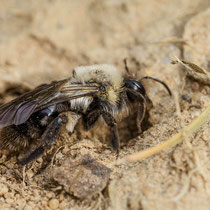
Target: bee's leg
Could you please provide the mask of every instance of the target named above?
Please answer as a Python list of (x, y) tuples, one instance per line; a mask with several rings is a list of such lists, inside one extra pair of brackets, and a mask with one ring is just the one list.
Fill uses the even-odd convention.
[(142, 122), (145, 116), (146, 110), (146, 102), (144, 101), (142, 101), (138, 103), (137, 116), (137, 126), (139, 134), (142, 132), (141, 125)]
[(67, 112), (66, 113), (66, 114), (68, 118), (68, 123), (66, 125), (66, 129), (68, 130), (69, 134), (73, 133), (75, 127), (81, 117), (81, 114), (80, 114), (73, 112), (69, 111)]
[(83, 115), (83, 121), (85, 129), (88, 130), (90, 129), (94, 126), (101, 114), (99, 109), (95, 109), (97, 110), (92, 110), (88, 112), (89, 113)]
[(103, 112), (102, 114), (103, 118), (106, 123), (110, 128), (112, 135), (112, 144), (113, 148), (117, 153), (118, 154), (119, 154), (120, 146), (120, 140), (118, 130), (116, 125), (116, 121), (113, 116), (109, 113), (107, 112)]
[(24, 165), (36, 159), (43, 154), (45, 150), (51, 148), (51, 147), (57, 139), (61, 129), (62, 125), (67, 123), (67, 117), (65, 114), (61, 114), (53, 120), (49, 125), (44, 132), (41, 137), (41, 145), (36, 148), (28, 153), (18, 162), (20, 165)]

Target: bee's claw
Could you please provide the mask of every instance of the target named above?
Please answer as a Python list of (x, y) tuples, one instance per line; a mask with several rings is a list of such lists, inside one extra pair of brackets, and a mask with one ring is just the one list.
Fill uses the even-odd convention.
[(116, 152), (116, 159), (120, 158), (119, 157), (120, 149), (117, 149)]

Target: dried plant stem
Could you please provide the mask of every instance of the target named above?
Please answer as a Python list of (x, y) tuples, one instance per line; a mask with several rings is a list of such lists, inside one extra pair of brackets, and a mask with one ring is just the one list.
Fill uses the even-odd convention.
[[(178, 133), (169, 139), (162, 143), (154, 147), (147, 149), (135, 154), (131, 155), (130, 155), (125, 159), (129, 162), (141, 160), (145, 158), (149, 157), (173, 146), (183, 141), (185, 138), (190, 136), (191, 135), (197, 130), (205, 123), (210, 119), (210, 104), (201, 114), (201, 115), (192, 121), (187, 127), (183, 129), (183, 131)], [(184, 132), (184, 136), (183, 134)]]

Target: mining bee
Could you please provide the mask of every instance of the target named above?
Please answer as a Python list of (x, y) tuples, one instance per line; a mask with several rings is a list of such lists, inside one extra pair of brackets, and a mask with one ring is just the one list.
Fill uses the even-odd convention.
[[(120, 141), (115, 116), (132, 104), (136, 103), (138, 108), (137, 121), (139, 128), (144, 118), (148, 102), (151, 102), (147, 95), (144, 87), (141, 82), (144, 79), (151, 79), (163, 84), (171, 96), (171, 91), (165, 83), (157, 79), (150, 77), (144, 77), (139, 81), (135, 80), (123, 75), (122, 72), (112, 65), (103, 64), (101, 65), (84, 66), (76, 67), (73, 71), (73, 77), (59, 81), (55, 81), (50, 84), (43, 84), (13, 100), (10, 102), (0, 106), (0, 126), (1, 130), (0, 137), (0, 148), (12, 151), (19, 151), (24, 148), (28, 148), (33, 142), (39, 139), (40, 143), (34, 149), (28, 149), (28, 151), (18, 163), (24, 165), (38, 158), (44, 153), (46, 149), (50, 149), (58, 137), (62, 127), (64, 124), (69, 132), (73, 132), (75, 126), (80, 118), (83, 122), (85, 129), (90, 130), (101, 116), (110, 129), (112, 136), (112, 146), (115, 151), (119, 153)], [(125, 61), (126, 71), (128, 68)]]

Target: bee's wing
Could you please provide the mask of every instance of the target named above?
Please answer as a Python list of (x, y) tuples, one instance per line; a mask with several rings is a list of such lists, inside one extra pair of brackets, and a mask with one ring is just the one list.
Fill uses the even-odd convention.
[(21, 124), (28, 120), (28, 119), (33, 113), (50, 105), (55, 104), (74, 99), (87, 96), (92, 96), (98, 92), (98, 85), (94, 83), (89, 85), (79, 84), (71, 84), (69, 79), (53, 82), (50, 84), (46, 84), (39, 86), (33, 90), (28, 92), (21, 96), (4, 105), (0, 106), (0, 128), (14, 124), (17, 125)]

